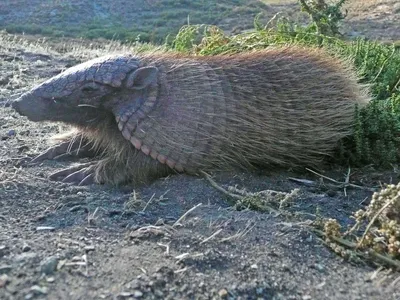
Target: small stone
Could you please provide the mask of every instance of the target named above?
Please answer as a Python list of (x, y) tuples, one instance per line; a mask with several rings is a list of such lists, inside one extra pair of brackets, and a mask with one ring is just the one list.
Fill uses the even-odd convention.
[(26, 244), (23, 244), (22, 249), (23, 252), (27, 252), (31, 250), (31, 248), (28, 244), (24, 243)]
[(136, 298), (141, 298), (143, 295), (144, 294), (140, 291), (136, 290), (135, 292), (134, 290), (133, 296)]
[(253, 264), (249, 267), (252, 269), (258, 269), (258, 268), (257, 264)]
[(332, 197), (336, 196), (337, 192), (335, 190), (329, 189), (331, 190), (326, 191), (327, 196)]
[(34, 298), (34, 294), (32, 293), (28, 293), (24, 298), (25, 300), (29, 300)]
[(52, 256), (50, 257), (49, 257), (41, 263), (41, 273), (48, 275), (52, 275), (57, 269), (58, 264), (59, 260), (57, 257), (53, 256)]
[(127, 298), (132, 296), (132, 293), (126, 292), (122, 292), (118, 294), (118, 297), (121, 298)]
[(326, 284), (326, 282), (324, 281), (320, 283), (321, 284), (316, 285), (316, 289), (318, 290), (322, 290), (323, 288)]
[(184, 292), (188, 289), (188, 285), (187, 284), (183, 284), (179, 290), (182, 294)]
[(272, 250), (269, 252), (269, 256), (274, 257), (279, 257), (280, 256), (276, 251)]
[(7, 285), (7, 283), (11, 282), (10, 281), (9, 276), (5, 274), (1, 274), (3, 275), (0, 275), (0, 288), (2, 288)]
[(1, 265), (0, 268), (0, 274), (4, 274), (8, 273), (12, 270), (12, 266), (10, 265)]
[(218, 295), (222, 298), (224, 298), (228, 297), (228, 291), (226, 289), (222, 289), (218, 291)]
[(26, 145), (23, 145), (17, 148), (18, 152), (20, 152), (20, 153), (24, 151), (28, 151), (29, 149), (30, 148)]
[(48, 288), (46, 287), (41, 287), (37, 285), (35, 285), (30, 288), (30, 291), (37, 295), (46, 295), (48, 292)]
[(53, 277), (49, 277), (45, 280), (49, 283), (51, 283), (55, 282), (55, 278)]
[(71, 261), (74, 262), (81, 262), (82, 260), (82, 256), (75, 256), (73, 257), (72, 257)]
[(154, 293), (154, 295), (160, 298), (164, 298), (164, 293), (160, 290), (155, 290)]
[(92, 245), (88, 245), (90, 246), (85, 246), (84, 250), (87, 252), (94, 251), (95, 249), (96, 248)]
[(281, 266), (282, 270), (286, 272), (290, 272), (291, 271), (290, 267), (285, 264), (282, 264)]
[(9, 251), (8, 250), (6, 246), (4, 245), (0, 245), (0, 258), (8, 254)]
[(315, 263), (314, 268), (319, 271), (323, 271), (324, 270), (324, 266), (321, 264), (316, 264)]

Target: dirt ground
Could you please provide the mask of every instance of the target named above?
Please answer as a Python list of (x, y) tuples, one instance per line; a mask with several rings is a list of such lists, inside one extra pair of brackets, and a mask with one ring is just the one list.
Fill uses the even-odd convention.
[[(50, 181), (46, 178), (51, 172), (76, 162), (70, 159), (44, 162), (38, 165), (30, 165), (28, 160), (47, 148), (46, 138), (63, 130), (63, 126), (48, 123), (40, 124), (29, 122), (11, 109), (9, 99), (13, 99), (36, 82), (52, 76), (77, 62), (103, 53), (124, 50), (113, 46), (89, 49), (76, 45), (64, 45), (57, 51), (41, 41), (25, 42), (6, 35), (0, 35), (0, 299), (303, 299), (400, 299), (400, 274), (369, 264), (345, 261), (326, 247), (311, 231), (301, 225), (318, 210), (322, 216), (337, 218), (344, 227), (352, 223), (349, 215), (369, 202), (371, 192), (360, 190), (338, 190), (300, 185), (288, 179), (293, 177), (317, 181), (320, 179), (307, 171), (295, 174), (289, 171), (260, 174), (217, 174), (215, 179), (222, 187), (235, 186), (252, 191), (269, 189), (288, 192), (298, 187), (301, 192), (288, 209), (301, 215), (297, 220), (274, 214), (233, 210), (229, 199), (213, 187), (203, 178), (178, 175), (159, 180), (150, 185), (135, 190), (131, 187), (112, 188), (105, 186), (80, 187)], [(398, 173), (394, 171), (379, 172), (371, 168), (353, 171), (350, 181), (370, 187), (398, 181)], [(334, 170), (324, 174), (343, 181), (346, 170)]]
[[(400, 2), (397, 0), (348, 0), (343, 7), (347, 13), (346, 18), (343, 23), (340, 30), (344, 35), (351, 38), (358, 37), (363, 37), (384, 42), (389, 41), (400, 41)], [(298, 15), (298, 0), (264, 0), (265, 3), (271, 5), (271, 11), (278, 12), (286, 12), (288, 16), (302, 20), (304, 20), (304, 15)], [(325, 2), (337, 2), (329, 0)]]

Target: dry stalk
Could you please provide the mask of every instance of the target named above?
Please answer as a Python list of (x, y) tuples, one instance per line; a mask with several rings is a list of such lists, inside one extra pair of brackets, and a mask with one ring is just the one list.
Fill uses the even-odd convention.
[[(201, 172), (211, 185), (218, 190), (228, 196), (238, 201), (235, 202), (243, 201), (249, 198), (254, 197), (263, 197), (263, 208), (278, 215), (283, 212), (281, 208), (299, 192), (297, 188), (290, 193), (282, 192), (271, 190), (266, 190), (253, 193), (238, 189), (234, 187), (231, 187), (227, 190), (218, 185), (211, 177), (210, 175), (203, 171)], [(274, 201), (276, 197), (284, 197), (280, 201), (278, 210), (274, 208), (267, 204), (268, 200), (272, 198)], [(234, 193), (230, 192), (234, 190)]]
[(176, 227), (176, 226), (181, 224), (181, 221), (185, 219), (188, 214), (189, 214), (202, 205), (202, 203), (200, 203), (190, 209), (181, 216), (172, 226), (172, 228)]
[(250, 223), (248, 223), (243, 231), (239, 230), (236, 234), (233, 235), (222, 239), (219, 241), (224, 242), (229, 241), (242, 238), (243, 237), (249, 233), (255, 226), (256, 225), (252, 225), (250, 228)]
[[(321, 174), (308, 168), (305, 169), (308, 170), (308, 171), (322, 178), (330, 181), (334, 183), (336, 188), (343, 188), (345, 189), (349, 187), (375, 192), (378, 189), (374, 188), (366, 187), (353, 184), (349, 182), (350, 173), (350, 169), (349, 169), (344, 182), (341, 182), (327, 176)], [(346, 190), (345, 193), (346, 195)]]
[(357, 249), (362, 246), (363, 243), (365, 238), (373, 224), (386, 208), (393, 204), (394, 202), (398, 200), (400, 196), (396, 196), (391, 199), (391, 200), (386, 202), (377, 213), (376, 213), (367, 226), (359, 242), (358, 241)]
[(222, 232), (222, 229), (220, 229), (218, 230), (210, 236), (202, 241), (201, 240), (200, 245), (205, 243), (216, 237), (218, 234)]
[[(393, 259), (388, 256), (380, 254), (371, 249), (367, 250), (367, 254), (386, 264), (391, 266), (399, 270), (400, 270), (400, 262)], [(365, 258), (365, 254), (360, 251), (356, 250), (358, 249), (358, 244), (339, 237), (331, 236), (328, 237), (336, 243), (340, 245), (350, 249), (354, 251), (355, 254), (361, 257)], [(309, 228), (314, 232), (320, 236), (322, 236), (326, 237), (326, 234), (324, 232), (312, 227), (306, 226)]]

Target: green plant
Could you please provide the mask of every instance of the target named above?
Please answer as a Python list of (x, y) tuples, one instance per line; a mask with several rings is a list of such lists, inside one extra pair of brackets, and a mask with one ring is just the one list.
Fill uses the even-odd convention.
[(344, 14), (341, 10), (343, 5), (348, 0), (340, 0), (333, 4), (327, 4), (325, 0), (298, 0), (301, 6), (301, 10), (306, 12), (309, 14), (311, 21), (310, 27), (315, 29), (315, 31), (319, 34), (330, 36), (334, 36), (341, 35), (338, 28), (339, 22), (343, 20), (346, 17), (347, 13)]

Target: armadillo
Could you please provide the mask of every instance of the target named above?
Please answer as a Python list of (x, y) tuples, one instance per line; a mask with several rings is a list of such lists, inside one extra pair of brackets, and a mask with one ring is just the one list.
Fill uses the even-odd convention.
[(24, 94), (12, 104), (15, 110), (33, 121), (56, 121), (72, 125), (77, 129), (74, 137), (40, 155), (36, 160), (51, 158), (69, 149), (81, 150), (90, 149), (100, 158), (90, 164), (69, 168), (53, 174), (51, 178), (80, 184), (99, 183), (120, 184), (130, 182), (134, 184), (147, 183), (156, 178), (176, 172), (195, 174), (201, 171), (307, 166), (311, 167), (322, 166), (328, 157), (332, 155), (339, 141), (352, 133), (355, 107), (366, 105), (370, 99), (367, 88), (360, 84), (356, 75), (348, 63), (328, 55), (323, 50), (293, 47), (274, 48), (243, 53), (200, 56), (155, 52), (137, 55), (131, 54), (111, 55), (91, 60), (73, 67), (46, 81)]

